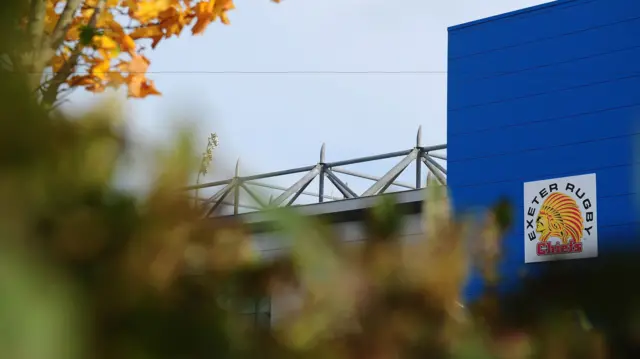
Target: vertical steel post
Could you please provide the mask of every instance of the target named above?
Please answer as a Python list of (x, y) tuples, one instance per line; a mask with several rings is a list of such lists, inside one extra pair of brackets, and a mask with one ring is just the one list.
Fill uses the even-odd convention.
[(318, 197), (319, 203), (323, 203), (324, 199), (324, 190), (325, 168), (325, 143), (323, 143), (321, 147), (319, 165), (320, 163), (319, 184), (319, 193)]
[(235, 169), (235, 183), (236, 181), (234, 188), (234, 215), (237, 215), (239, 212), (239, 202), (240, 188), (239, 169), (240, 159), (238, 158)]
[(421, 142), (422, 138), (422, 126), (419, 126), (416, 139), (416, 148), (418, 148), (420, 152), (417, 156), (415, 166), (416, 164), (416, 188), (420, 189), (421, 187), (421, 171), (422, 165), (421, 161), (422, 153), (423, 152), (421, 148), (422, 148)]

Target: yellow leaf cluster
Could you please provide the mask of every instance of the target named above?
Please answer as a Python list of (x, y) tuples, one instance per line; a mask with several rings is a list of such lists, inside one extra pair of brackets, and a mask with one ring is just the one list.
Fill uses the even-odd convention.
[[(126, 84), (129, 97), (142, 98), (160, 93), (146, 76), (149, 61), (143, 52), (149, 45), (153, 50), (162, 40), (181, 35), (185, 28), (190, 28), (192, 35), (202, 34), (211, 23), (218, 20), (224, 24), (230, 24), (227, 12), (234, 9), (233, 0), (83, 0), (64, 36), (64, 42), (48, 63), (53, 72), (70, 71), (73, 75), (67, 77), (67, 86), (80, 87), (92, 92), (101, 92), (110, 87), (117, 88)], [(54, 31), (67, 0), (48, 0), (45, 21), (45, 33), (50, 34)], [(86, 43), (83, 33), (89, 27), (95, 34), (90, 43)]]

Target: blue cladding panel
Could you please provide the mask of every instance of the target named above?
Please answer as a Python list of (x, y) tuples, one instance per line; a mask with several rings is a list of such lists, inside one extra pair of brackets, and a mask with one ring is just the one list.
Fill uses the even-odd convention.
[[(449, 170), (451, 186), (458, 187), (512, 180), (528, 181), (593, 172), (601, 168), (607, 168), (632, 164), (633, 160), (632, 156), (634, 141), (640, 141), (640, 134), (621, 137), (606, 138), (580, 143), (569, 142), (566, 146), (546, 147), (538, 146), (535, 150), (522, 151), (467, 160), (450, 159)], [(526, 137), (537, 137), (537, 133), (532, 132)], [(565, 135), (557, 132), (556, 137)], [(501, 146), (499, 142), (493, 146)], [(505, 147), (504, 152), (509, 151)], [(453, 143), (448, 146), (454, 147)], [(483, 135), (478, 138), (482, 140)]]
[[(483, 131), (477, 131), (450, 136), (456, 137), (456, 141), (465, 142), (465, 146), (456, 157), (457, 161), (476, 159), (509, 153), (529, 151), (543, 147), (550, 148), (596, 141), (609, 138), (614, 138), (637, 133), (639, 129), (631, 127), (629, 122), (618, 120), (622, 118), (640, 118), (640, 104), (631, 106), (622, 107), (580, 115), (527, 123), (523, 125), (505, 126)], [(502, 141), (504, 146), (487, 146), (486, 143), (497, 143)], [(528, 141), (525, 139), (535, 137), (531, 135), (542, 134), (536, 138)], [(482, 136), (482, 141), (475, 140), (478, 136)], [(543, 136), (551, 131), (554, 135)], [(608, 126), (601, 126), (602, 122), (606, 122)]]
[[(463, 211), (488, 206), (507, 196), (515, 206), (515, 226), (506, 238), (506, 256), (502, 267), (507, 283), (518, 283), (516, 274), (524, 265), (523, 232), (522, 228), (523, 182), (595, 172), (597, 176), (599, 244), (600, 254), (605, 255), (608, 250), (631, 243), (640, 232), (637, 202), (637, 175), (640, 159), (633, 154), (640, 141), (640, 0), (565, 0), (452, 28), (449, 35), (448, 121), (448, 180), (456, 210)], [(476, 294), (481, 285), (476, 279), (470, 285), (470, 290)]]
[(548, 39), (586, 31), (593, 28), (606, 27), (619, 22), (637, 18), (640, 7), (640, 2), (635, 1), (599, 0), (566, 0), (559, 1), (501, 16), (496, 18), (460, 26), (450, 33), (449, 57), (453, 59), (512, 46), (519, 46)]
[[(464, 75), (470, 78), (493, 75), (525, 70), (538, 67), (543, 67), (578, 60), (584, 60), (594, 57), (605, 56), (611, 53), (632, 49), (640, 44), (640, 29), (637, 25), (640, 19), (635, 19), (618, 23), (606, 28), (593, 28), (587, 31), (552, 38), (545, 41), (530, 43), (522, 46), (508, 47), (455, 59), (451, 58), (449, 70), (460, 76)], [(465, 73), (465, 65), (474, 62), (473, 73)], [(510, 56), (514, 61), (510, 63), (505, 63), (499, 59), (506, 55)], [(560, 51), (550, 51), (568, 47), (576, 50), (572, 52)]]
[[(621, 79), (615, 79), (590, 85), (522, 97), (506, 101), (496, 102), (455, 110), (448, 110), (448, 133), (451, 139), (458, 134), (498, 128), (503, 126), (526, 125), (533, 122), (554, 120), (566, 117), (582, 115), (628, 106), (640, 105), (640, 97), (637, 92), (640, 87), (640, 75)], [(457, 96), (468, 97), (475, 96), (463, 86), (457, 86), (454, 79), (449, 81), (449, 101), (453, 101)], [(492, 91), (510, 92), (515, 85), (505, 88), (486, 86), (481, 92)], [(449, 73), (449, 78), (455, 78), (455, 73)], [(548, 82), (553, 82), (555, 78), (550, 78)], [(640, 59), (629, 59), (634, 62)]]
[[(640, 63), (627, 61), (631, 58), (640, 58), (640, 32), (635, 40), (639, 43), (632, 48), (568, 61), (529, 67), (527, 70), (513, 71), (503, 74), (494, 74), (486, 76), (476, 76), (463, 79), (457, 85), (472, 93), (478, 93), (477, 96), (460, 98), (448, 104), (451, 111), (463, 111), (467, 108), (497, 102), (505, 102), (536, 95), (541, 95), (585, 87), (594, 87), (599, 84), (627, 78), (640, 76)], [(482, 91), (489, 87), (511, 88), (511, 92), (504, 92)], [(484, 67), (489, 63), (493, 66), (500, 60), (495, 59), (482, 59)], [(531, 60), (533, 56), (527, 56), (523, 54), (523, 59)], [(640, 20), (635, 25), (640, 30)], [(482, 74), (484, 68), (476, 72)], [(557, 49), (547, 51), (559, 51)], [(495, 72), (499, 70), (490, 69)]]

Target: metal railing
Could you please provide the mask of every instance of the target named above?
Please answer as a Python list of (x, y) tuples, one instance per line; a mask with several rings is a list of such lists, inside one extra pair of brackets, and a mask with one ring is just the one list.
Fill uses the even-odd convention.
[[(446, 185), (446, 178), (447, 170), (440, 162), (446, 163), (447, 155), (434, 152), (446, 150), (446, 144), (431, 146), (421, 146), (421, 128), (418, 128), (415, 147), (406, 150), (346, 160), (331, 162), (325, 162), (325, 144), (321, 146), (319, 162), (314, 165), (255, 175), (240, 176), (238, 162), (235, 169), (235, 175), (231, 178), (224, 180), (205, 183), (186, 187), (186, 191), (196, 191), (208, 188), (223, 187), (207, 198), (194, 197), (196, 201), (206, 208), (206, 217), (217, 214), (219, 209), (225, 206), (233, 206), (233, 214), (240, 214), (240, 209), (251, 211), (260, 210), (273, 207), (294, 205), (301, 195), (315, 197), (318, 203), (353, 198), (372, 196), (384, 193), (391, 186), (399, 187), (405, 190), (414, 190), (423, 187), (422, 165), (426, 167), (428, 176), (433, 176), (441, 185)], [(344, 168), (344, 166), (387, 159), (401, 157), (403, 158), (381, 177), (361, 173)], [(358, 194), (341, 179), (338, 174), (356, 177), (374, 182), (363, 192)], [(303, 173), (305, 174), (291, 186), (280, 186), (259, 181), (265, 179), (289, 175)], [(411, 163), (415, 163), (415, 185), (396, 181), (397, 179)], [(258, 187), (279, 191), (277, 196), (264, 200), (253, 188)], [(329, 181), (340, 193), (340, 197), (326, 194), (325, 180)], [(254, 204), (241, 203), (240, 198), (241, 190), (247, 193)], [(307, 191), (308, 186), (317, 178), (318, 180), (318, 192)], [(226, 200), (231, 195), (232, 201)]]

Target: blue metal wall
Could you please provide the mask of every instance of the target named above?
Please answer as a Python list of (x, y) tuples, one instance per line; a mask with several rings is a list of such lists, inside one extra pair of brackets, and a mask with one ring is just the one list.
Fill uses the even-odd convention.
[[(519, 271), (524, 267), (523, 210), (523, 182), (595, 172), (597, 177), (599, 248), (601, 256), (616, 245), (629, 244), (629, 237), (638, 233), (638, 212), (636, 208), (634, 173), (638, 158), (633, 155), (640, 138), (640, 0), (563, 0), (449, 28), (448, 97), (448, 180), (456, 210), (464, 211), (474, 207), (490, 205), (502, 196), (508, 196), (515, 205), (515, 225), (506, 240), (506, 255), (502, 270), (507, 285), (517, 284)], [(470, 285), (470, 294), (476, 294), (482, 284), (475, 278)]]

